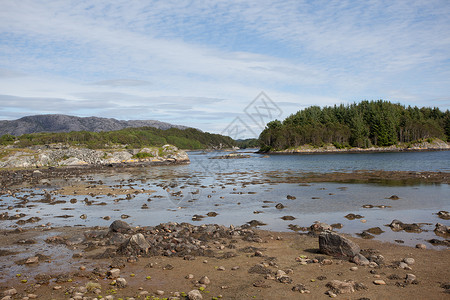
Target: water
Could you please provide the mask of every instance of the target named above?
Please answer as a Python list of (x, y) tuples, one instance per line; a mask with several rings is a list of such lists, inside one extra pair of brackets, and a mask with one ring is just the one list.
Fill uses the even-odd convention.
[[(6, 211), (7, 206), (17, 204), (23, 195), (28, 195), (29, 205), (8, 213), (26, 213), (25, 220), (35, 215), (43, 219), (39, 222), (27, 226), (33, 226), (50, 222), (54, 226), (74, 225), (93, 226), (108, 226), (112, 220), (121, 218), (123, 214), (131, 216), (125, 220), (133, 225), (147, 226), (172, 221), (198, 224), (211, 223), (240, 225), (254, 219), (268, 224), (260, 228), (278, 231), (287, 231), (289, 224), (306, 227), (319, 220), (329, 224), (342, 223), (343, 227), (340, 232), (355, 234), (373, 227), (379, 227), (385, 232), (374, 238), (385, 241), (403, 240), (408, 245), (414, 245), (427, 239), (438, 238), (433, 231), (435, 222), (450, 225), (450, 221), (439, 219), (436, 213), (441, 210), (450, 211), (450, 188), (448, 184), (432, 184), (394, 185), (320, 182), (305, 185), (302, 179), (305, 174), (339, 172), (349, 172), (361, 170), (384, 170), (450, 172), (450, 151), (435, 152), (331, 154), (311, 155), (263, 155), (247, 152), (251, 157), (242, 159), (209, 159), (210, 157), (227, 154), (223, 152), (190, 152), (191, 164), (187, 165), (137, 168), (125, 173), (113, 170), (108, 173), (86, 175), (84, 179), (74, 178), (69, 181), (53, 180), (50, 185), (23, 191), (15, 197), (4, 195), (0, 197), (0, 213)], [(79, 194), (67, 196), (57, 194), (56, 199), (66, 203), (53, 205), (37, 202), (43, 198), (43, 189), (53, 190), (68, 184), (87, 184), (94, 186), (99, 184), (100, 179), (105, 186), (151, 190), (155, 190), (152, 194), (140, 193), (127, 200), (124, 195), (110, 196), (106, 195), (92, 196)], [(387, 226), (394, 218), (406, 223), (421, 223), (423, 233), (394, 232)], [(217, 217), (206, 217), (199, 221), (191, 220), (194, 214), (206, 216), (208, 212), (217, 212)], [(0, 221), (0, 228), (11, 228), (17, 225), (14, 221)], [(349, 220), (344, 217), (349, 213), (363, 215), (364, 224), (361, 219)], [(295, 220), (283, 221), (282, 216), (293, 216)], [(399, 200), (387, 199), (394, 194), (400, 196)], [(274, 208), (278, 202), (284, 205), (284, 209)], [(94, 204), (89, 206), (83, 201), (85, 197)], [(296, 200), (287, 200), (286, 195), (295, 196)], [(111, 221), (103, 220), (103, 216), (111, 216)], [(68, 218), (58, 218), (62, 215), (73, 216)], [(69, 199), (77, 199), (77, 203), (71, 203)], [(86, 213), (87, 219), (78, 218)], [(149, 209), (141, 208), (145, 203)], [(371, 204), (374, 208), (363, 208)]]

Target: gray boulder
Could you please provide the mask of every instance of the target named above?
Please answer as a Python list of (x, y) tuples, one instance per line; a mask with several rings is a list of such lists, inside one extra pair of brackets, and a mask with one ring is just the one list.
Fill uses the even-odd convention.
[(329, 231), (323, 231), (319, 236), (319, 246), (320, 252), (333, 256), (354, 258), (358, 254), (360, 253), (360, 248), (357, 244), (350, 240), (333, 232)]

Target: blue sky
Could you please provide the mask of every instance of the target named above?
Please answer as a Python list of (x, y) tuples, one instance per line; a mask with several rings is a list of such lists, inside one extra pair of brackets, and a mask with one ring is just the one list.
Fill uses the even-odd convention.
[(357, 101), (383, 99), (408, 105), (435, 106), (445, 110), (450, 108), (450, 6), (449, 0), (405, 1), (301, 1), (228, 1), (110, 1), (102, 0), (90, 1), (0, 0), (0, 119), (15, 119), (27, 115), (57, 113), (81, 116), (96, 116), (123, 119), (152, 119), (199, 128), (205, 131), (220, 133), (237, 117), (258, 133), (259, 128), (243, 111), (263, 90), (282, 111), (277, 117), (282, 118), (310, 105), (324, 106)]

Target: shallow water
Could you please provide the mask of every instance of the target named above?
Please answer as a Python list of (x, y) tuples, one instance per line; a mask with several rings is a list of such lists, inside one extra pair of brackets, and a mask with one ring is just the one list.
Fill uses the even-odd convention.
[[(87, 175), (83, 178), (74, 178), (68, 181), (52, 180), (50, 186), (44, 186), (22, 192), (14, 197), (5, 195), (0, 197), (0, 212), (28, 214), (23, 220), (36, 215), (43, 220), (26, 226), (34, 226), (50, 222), (54, 226), (76, 225), (93, 226), (106, 226), (124, 214), (131, 216), (125, 221), (137, 226), (156, 225), (163, 222), (188, 222), (196, 224), (213, 223), (228, 225), (240, 225), (254, 219), (268, 224), (261, 229), (288, 231), (288, 225), (309, 226), (315, 221), (344, 224), (340, 232), (355, 234), (373, 227), (379, 227), (385, 232), (374, 238), (385, 241), (403, 240), (407, 245), (414, 245), (427, 239), (438, 238), (433, 231), (435, 222), (450, 225), (450, 221), (439, 219), (436, 214), (440, 210), (450, 210), (450, 187), (446, 184), (391, 186), (376, 184), (362, 184), (324, 183), (302, 184), (300, 178), (305, 173), (348, 172), (358, 170), (448, 171), (450, 152), (437, 152), (304, 155), (279, 155), (265, 156), (253, 153), (249, 159), (210, 160), (209, 157), (225, 154), (221, 152), (210, 153), (190, 152), (191, 165), (138, 168), (130, 172)], [(104, 185), (156, 191), (152, 194), (137, 194), (127, 200), (124, 195), (113, 196), (103, 195), (94, 197), (87, 195), (66, 196), (58, 195), (55, 200), (63, 200), (67, 203), (53, 205), (37, 202), (43, 198), (43, 189), (51, 190), (68, 184), (85, 183), (96, 185), (101, 180)], [(423, 233), (394, 232), (387, 225), (394, 219), (407, 223), (422, 223)], [(33, 191), (37, 195), (28, 197), (27, 207), (8, 211), (6, 207), (20, 203), (22, 195), (29, 195)], [(206, 217), (199, 221), (191, 220), (194, 214), (206, 216), (207, 212), (217, 212), (217, 217)], [(362, 224), (361, 219), (349, 220), (344, 217), (349, 213), (362, 215), (366, 222)], [(17, 221), (0, 221), (0, 228), (13, 228)], [(364, 205), (385, 206), (385, 208), (363, 208)], [(283, 176), (291, 176), (290, 184), (282, 181)], [(293, 216), (295, 220), (283, 221), (282, 216)], [(399, 200), (387, 199), (394, 194), (400, 196)], [(86, 198), (94, 203), (90, 206), (82, 201)], [(274, 208), (277, 203), (285, 205), (284, 209)], [(286, 195), (296, 196), (296, 200), (287, 200)], [(111, 221), (103, 220), (103, 216), (111, 216)], [(80, 219), (81, 214), (86, 214), (86, 219)], [(74, 197), (78, 203), (69, 203)], [(72, 216), (67, 218), (58, 218), (62, 215)], [(147, 203), (148, 209), (140, 208)], [(298, 182), (291, 180), (299, 176)], [(103, 202), (107, 205), (96, 205)]]

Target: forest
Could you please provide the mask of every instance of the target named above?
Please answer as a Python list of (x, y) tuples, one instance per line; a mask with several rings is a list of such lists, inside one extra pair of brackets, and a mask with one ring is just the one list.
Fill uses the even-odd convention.
[(25, 134), (17, 137), (7, 134), (0, 137), (0, 144), (5, 145), (13, 145), (19, 148), (27, 147), (35, 145), (42, 145), (56, 143), (64, 143), (69, 145), (86, 147), (92, 149), (102, 149), (120, 146), (131, 148), (140, 148), (148, 146), (161, 146), (165, 144), (171, 144), (181, 149), (187, 150), (204, 149), (230, 148), (237, 143), (231, 138), (226, 136), (204, 132), (193, 128), (183, 129), (172, 128), (164, 130), (151, 127), (142, 127), (140, 128), (130, 128), (114, 131), (99, 132), (81, 131), (54, 133), (41, 133)]
[(382, 100), (372, 101), (365, 101), (346, 105), (338, 105), (325, 107), (313, 106), (292, 114), (283, 121), (276, 120), (269, 122), (259, 136), (261, 151), (271, 151), (282, 150), (308, 144), (319, 147), (329, 143), (334, 144), (337, 148), (352, 147), (366, 148), (376, 146), (388, 146), (400, 143), (411, 143), (426, 139), (438, 138), (446, 141), (450, 136), (450, 114), (448, 110), (444, 112), (437, 108), (423, 107), (421, 108), (401, 105)]

